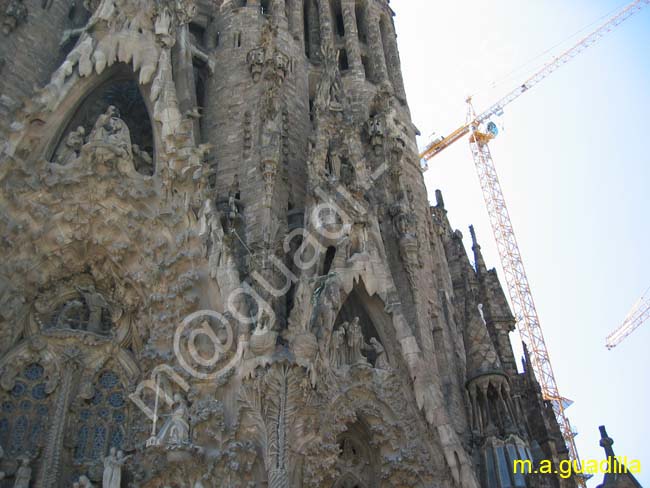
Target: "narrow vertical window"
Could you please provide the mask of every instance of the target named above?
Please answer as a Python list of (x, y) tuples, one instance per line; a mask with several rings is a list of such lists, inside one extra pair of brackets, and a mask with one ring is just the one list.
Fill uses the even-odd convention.
[(339, 67), (340, 71), (345, 71), (349, 70), (349, 62), (347, 54), (347, 51), (344, 49), (340, 49), (338, 55)]
[(320, 23), (318, 7), (316, 0), (304, 0), (304, 8), (303, 13), (304, 17), (305, 49), (305, 53), (308, 59), (312, 61), (317, 61), (319, 57), (320, 43), (321, 45), (320, 34)]
[(357, 27), (359, 41), (363, 44), (367, 44), (367, 35), (368, 29), (366, 17), (366, 9), (365, 5), (360, 1), (362, 0), (357, 0), (355, 7), (355, 12)]
[(343, 17), (342, 9), (341, 4), (341, 0), (332, 0), (331, 4), (332, 12), (332, 18), (335, 25), (336, 30), (335, 31), (338, 37), (345, 37), (345, 25)]

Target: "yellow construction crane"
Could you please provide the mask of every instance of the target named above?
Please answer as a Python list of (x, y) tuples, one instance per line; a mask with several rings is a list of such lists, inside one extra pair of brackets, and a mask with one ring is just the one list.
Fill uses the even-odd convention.
[(610, 350), (617, 346), (619, 344), (646, 321), (650, 318), (650, 288), (648, 288), (644, 294), (639, 299), (632, 308), (626, 317), (622, 325), (607, 336), (606, 341), (606, 347)]
[[(564, 411), (571, 403), (560, 395), (558, 389), (522, 258), (488, 144), (498, 133), (497, 125), (490, 119), (502, 115), (505, 107), (604, 36), (648, 4), (650, 0), (635, 0), (620, 10), (595, 30), (570, 48), (546, 64), (538, 71), (479, 115), (475, 113), (471, 99), (467, 99), (468, 109), (466, 123), (446, 137), (441, 137), (431, 142), (421, 154), (423, 172), (428, 169), (428, 161), (454, 143), (467, 135), (493, 231), (519, 332), (529, 350), (533, 369), (538, 379), (545, 399), (551, 402), (572, 460), (580, 462), (575, 443), (575, 434)], [(582, 487), (586, 486), (585, 480), (581, 478), (577, 481)]]

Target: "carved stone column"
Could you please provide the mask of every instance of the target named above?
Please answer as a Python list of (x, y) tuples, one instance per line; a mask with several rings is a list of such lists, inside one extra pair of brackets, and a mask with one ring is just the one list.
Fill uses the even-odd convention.
[[(178, 104), (181, 114), (185, 113), (196, 107), (197, 103), (194, 75), (191, 41), (188, 24), (178, 26), (176, 43), (172, 50), (172, 56), (174, 67), (173, 73), (176, 86), (176, 92), (178, 95)], [(199, 125), (198, 120), (193, 120), (193, 127), (196, 141), (199, 136)]]
[(302, 43), (304, 42), (303, 2), (302, 0), (301, 0), (286, 0), (287, 8), (287, 18), (290, 32), (295, 39)]
[(329, 3), (329, 0), (317, 0), (320, 22), (320, 26), (321, 48), (322, 48), (333, 43), (333, 35), (331, 11)]
[(363, 76), (363, 68), (359, 44), (357, 24), (355, 8), (355, 0), (342, 0), (342, 10), (346, 33), (345, 38), (348, 60), (351, 70), (353, 70), (355, 74)]
[(381, 33), (379, 19), (376, 15), (369, 15), (368, 24), (368, 36), (369, 50), (372, 54), (372, 62), (375, 67), (376, 77), (376, 82), (382, 82), (388, 79), (388, 74)]
[(79, 366), (76, 356), (70, 355), (65, 361), (62, 366), (62, 377), (59, 385), (58, 392), (54, 407), (54, 412), (51, 418), (52, 422), (48, 433), (46, 445), (44, 450), (42, 462), (38, 477), (35, 483), (35, 488), (55, 488), (59, 486), (60, 464), (71, 393), (78, 378)]

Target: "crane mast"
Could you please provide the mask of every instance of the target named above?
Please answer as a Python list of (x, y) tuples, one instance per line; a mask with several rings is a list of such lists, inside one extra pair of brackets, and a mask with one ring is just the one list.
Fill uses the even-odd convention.
[[(539, 382), (544, 398), (551, 402), (572, 461), (580, 462), (575, 442), (575, 435), (565, 411), (570, 402), (560, 395), (522, 258), (488, 143), (497, 135), (496, 125), (489, 119), (501, 115), (505, 107), (596, 42), (623, 22), (649, 4), (650, 0), (634, 0), (573, 46), (546, 64), (534, 74), (479, 115), (475, 113), (470, 97), (467, 101), (468, 111), (466, 123), (444, 138), (439, 138), (428, 145), (421, 155), (423, 171), (428, 170), (427, 162), (447, 147), (469, 134), (469, 143), (499, 254), (513, 310), (521, 337), (529, 349), (532, 366)], [(622, 332), (626, 335), (640, 325), (639, 320), (646, 320), (650, 315), (650, 301), (646, 300), (638, 313), (632, 315), (632, 320)], [(585, 478), (578, 476), (577, 481), (582, 488), (586, 486)]]
[(650, 287), (635, 304), (626, 317), (622, 325), (607, 336), (606, 341), (606, 347), (610, 350), (615, 347), (631, 334), (646, 321), (650, 318)]
[[(531, 364), (541, 387), (544, 398), (551, 402), (571, 459), (580, 463), (580, 458), (574, 441), (575, 435), (565, 411), (570, 401), (560, 396), (530, 286), (509, 213), (489, 147), (488, 142), (493, 136), (489, 133), (480, 132), (474, 124), (469, 124), (470, 132), (469, 143), (498, 250), (514, 314), (522, 341), (528, 346)], [(475, 115), (471, 100), (468, 98), (468, 118)], [(579, 483), (584, 486), (584, 482), (580, 478)]]

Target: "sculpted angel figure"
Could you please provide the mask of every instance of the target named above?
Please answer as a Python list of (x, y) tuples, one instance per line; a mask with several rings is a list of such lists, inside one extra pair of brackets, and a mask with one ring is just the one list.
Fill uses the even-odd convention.
[(165, 423), (159, 433), (157, 437), (159, 445), (175, 446), (189, 443), (189, 410), (186, 402), (182, 395), (177, 392), (174, 396), (174, 402), (173, 411), (171, 415)]
[(105, 113), (99, 116), (89, 137), (89, 142), (109, 146), (116, 155), (128, 158), (132, 157), (132, 147), (129, 129), (126, 124), (120, 117), (120, 112), (115, 106), (111, 105), (107, 109)]

